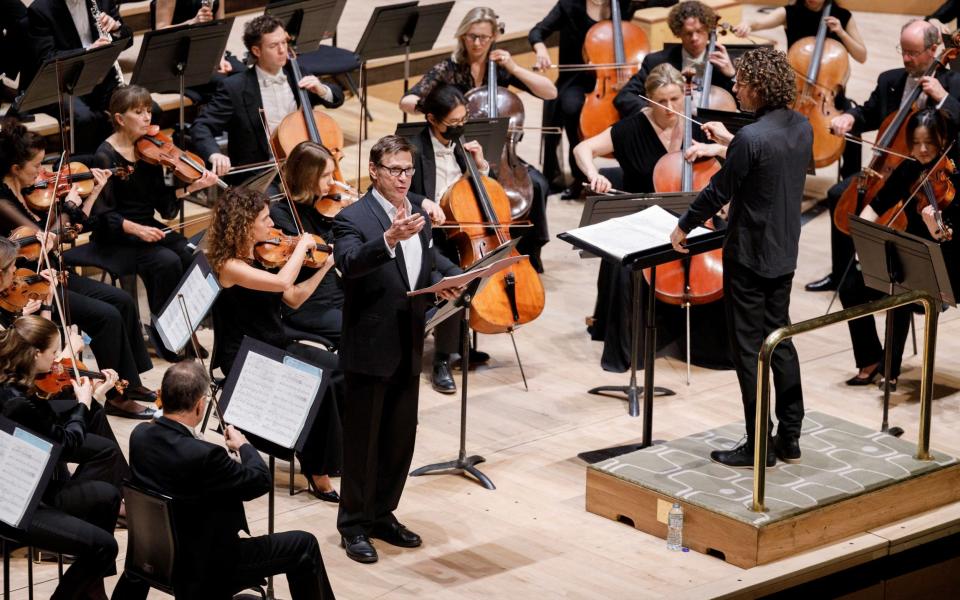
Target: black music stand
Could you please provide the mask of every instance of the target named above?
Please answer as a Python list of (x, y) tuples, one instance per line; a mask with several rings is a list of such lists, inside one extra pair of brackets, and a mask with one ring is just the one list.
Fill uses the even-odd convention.
[[(491, 490), (496, 489), (492, 481), (475, 466), (480, 463), (485, 462), (485, 458), (478, 455), (466, 456), (467, 395), (469, 374), (470, 334), (469, 323), (472, 300), (494, 273), (479, 276), (467, 283), (465, 289), (455, 302), (448, 302), (437, 311), (425, 327), (426, 332), (434, 329), (437, 325), (459, 313), (461, 321), (461, 385), (460, 444), (457, 458), (450, 461), (429, 464), (411, 471), (410, 476), (419, 476), (435, 472), (465, 474), (472, 475), (485, 488)], [(483, 268), (508, 257), (515, 248), (518, 240), (510, 240), (482, 258), (465, 270), (466, 273)], [(514, 257), (518, 260), (522, 257)]]
[[(496, 118), (487, 118), (473, 119), (465, 123), (463, 137), (464, 139), (480, 143), (485, 157), (500, 157), (506, 141), (510, 118), (505, 116)], [(413, 140), (428, 126), (426, 122), (419, 122), (407, 123), (397, 123), (395, 134)], [(489, 162), (493, 163), (492, 158)]]
[(361, 61), (361, 107), (362, 139), (366, 140), (368, 136), (366, 121), (367, 107), (367, 78), (366, 74), (367, 62), (374, 59), (392, 57), (402, 53), (404, 57), (404, 96), (409, 91), (410, 53), (431, 50), (435, 43), (454, 4), (450, 1), (420, 6), (417, 0), (376, 7), (358, 44), (356, 52)]
[[(633, 285), (633, 301), (630, 382), (625, 386), (599, 386), (588, 391), (592, 394), (608, 395), (612, 392), (624, 394), (628, 403), (629, 416), (640, 416), (639, 397), (643, 395), (643, 426), (642, 443), (606, 449), (583, 454), (602, 452), (607, 456), (614, 456), (650, 446), (652, 442), (652, 415), (654, 395), (675, 395), (671, 389), (654, 387), (656, 344), (656, 269), (652, 269), (648, 288), (645, 315), (640, 308), (642, 269), (662, 264), (719, 248), (725, 235), (725, 231), (716, 231), (688, 239), (689, 254), (677, 253), (667, 239), (663, 245), (620, 256), (611, 254), (598, 246), (588, 243), (566, 232), (559, 234), (558, 238), (587, 253), (583, 256), (598, 256), (631, 269), (631, 278)], [(665, 194), (641, 194), (615, 197), (603, 196), (587, 197), (580, 227), (596, 224), (614, 218), (630, 215), (652, 206), (658, 206), (674, 213), (682, 213), (698, 195), (697, 191)], [(637, 386), (637, 364), (640, 352), (640, 329), (644, 330), (644, 386)]]
[[(850, 231), (860, 263), (865, 286), (892, 295), (917, 290), (925, 291), (946, 304), (957, 306), (941, 248), (938, 243), (904, 232), (900, 231), (851, 215)], [(884, 369), (884, 394), (881, 430), (898, 437), (904, 433), (901, 427), (889, 427), (888, 420), (890, 393), (889, 375), (892, 362), (893, 318), (891, 309), (885, 314)]]
[(730, 133), (735, 134), (745, 126), (750, 124), (756, 121), (756, 114), (748, 112), (737, 112), (706, 108), (698, 108), (696, 114), (699, 121), (704, 123), (712, 121), (717, 121), (723, 123)]
[(80, 49), (63, 53), (45, 62), (34, 77), (27, 88), (13, 103), (10, 109), (10, 114), (17, 115), (58, 103), (62, 94), (68, 96), (68, 119), (70, 134), (70, 152), (74, 151), (74, 97), (88, 94), (102, 82), (128, 43), (128, 40), (118, 40), (110, 44), (90, 49)]
[(269, 3), (265, 9), (265, 14), (273, 16), (286, 23), (284, 28), (293, 39), (298, 53), (305, 53), (317, 49), (322, 41), (334, 37), (347, 0), (283, 0)]

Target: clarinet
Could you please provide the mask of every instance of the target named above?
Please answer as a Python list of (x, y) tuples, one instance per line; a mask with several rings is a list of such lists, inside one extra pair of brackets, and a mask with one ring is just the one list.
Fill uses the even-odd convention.
[[(97, 3), (97, 0), (89, 0), (90, 12), (94, 22), (99, 38), (112, 39), (108, 33), (104, 32), (100, 24), (100, 17), (102, 13)], [(119, 86), (124, 86), (125, 83), (119, 61), (115, 61), (113, 68), (115, 73), (115, 77)]]

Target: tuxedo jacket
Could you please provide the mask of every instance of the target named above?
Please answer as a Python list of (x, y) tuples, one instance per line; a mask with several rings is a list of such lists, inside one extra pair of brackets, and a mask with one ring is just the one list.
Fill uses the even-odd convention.
[[(410, 193), (421, 195), (440, 204), (441, 197), (437, 197), (436, 182), (436, 164), (429, 126), (425, 126), (418, 135), (407, 138), (417, 151), (413, 159), (416, 170), (411, 181)], [(456, 161), (463, 173), (466, 166), (460, 153), (455, 152)]]
[(177, 545), (177, 563), (175, 567), (175, 588), (191, 587), (190, 582), (200, 582), (228, 565), (235, 555), (239, 530), (248, 531), (243, 504), (269, 492), (271, 477), (266, 465), (252, 445), (246, 443), (239, 451), (241, 462), (233, 461), (223, 447), (195, 438), (189, 429), (176, 421), (161, 416), (153, 422), (143, 423), (136, 427), (130, 436), (129, 455), (133, 481), (140, 486), (172, 497), (173, 518)]
[[(36, 0), (27, 8), (27, 36), (32, 48), (32, 61), (26, 61), (22, 69), (20, 88), (25, 89), (44, 62), (59, 55), (82, 48), (80, 37), (66, 4), (65, 0)], [(119, 11), (119, 3), (115, 0), (96, 0), (101, 12), (109, 15), (120, 23), (120, 28), (111, 34), (113, 40), (128, 39), (128, 47), (132, 42), (132, 30), (122, 22)], [(88, 17), (91, 35), (95, 40), (97, 36), (96, 25), (88, 10)], [(105, 76), (105, 81), (112, 81), (114, 76), (112, 70)]]
[[(614, 104), (621, 116), (625, 118), (636, 113), (647, 104), (638, 94), (646, 95), (645, 82), (650, 72), (657, 66), (664, 63), (669, 63), (679, 71), (682, 67), (682, 47), (680, 43), (663, 50), (648, 54), (644, 59), (638, 72), (632, 76), (624, 87), (618, 93), (614, 100)], [(714, 66), (712, 84), (720, 87), (732, 93), (733, 80), (722, 73)]]
[[(861, 106), (855, 107), (848, 111), (855, 119), (854, 131), (860, 133), (878, 130), (884, 119), (899, 108), (906, 85), (907, 75), (905, 68), (897, 68), (880, 73), (877, 85), (866, 102)], [(951, 70), (941, 69), (936, 73), (936, 78), (948, 93), (948, 97), (944, 101), (941, 110), (947, 120), (955, 127), (960, 125), (960, 75)], [(928, 101), (928, 106), (932, 107), (933, 101)]]
[(15, 79), (26, 61), (23, 55), (25, 46), (27, 47), (25, 34), (27, 9), (21, 0), (0, 0), (0, 74), (4, 74), (11, 79)]
[[(263, 105), (262, 98), (255, 68), (251, 67), (245, 71), (222, 79), (215, 94), (194, 122), (190, 131), (193, 146), (202, 157), (208, 160), (210, 155), (220, 151), (215, 138), (226, 131), (228, 138), (228, 153), (232, 163), (238, 166), (270, 160), (271, 156), (259, 112)], [(343, 91), (334, 83), (324, 82), (333, 91), (333, 102), (328, 102), (310, 93), (311, 103), (334, 109), (344, 103)], [(284, 69), (295, 98), (298, 98), (297, 89), (289, 63)]]
[(369, 190), (359, 201), (343, 209), (334, 220), (334, 251), (336, 264), (343, 277), (344, 295), (342, 334), (339, 352), (340, 368), (350, 372), (385, 378), (397, 375), (415, 375), (420, 372), (426, 313), (433, 296), (429, 294), (407, 297), (407, 291), (431, 285), (444, 276), (460, 273), (460, 268), (438, 252), (432, 244), (430, 220), (416, 202), (412, 202), (414, 211), (423, 215), (426, 224), (419, 234), (421, 249), (421, 268), (416, 284), (410, 287), (402, 248), (397, 244), (395, 257), (390, 256), (383, 236), (392, 221)]

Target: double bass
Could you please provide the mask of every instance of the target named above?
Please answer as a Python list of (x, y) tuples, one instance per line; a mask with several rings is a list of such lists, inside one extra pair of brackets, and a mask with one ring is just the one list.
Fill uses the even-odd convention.
[(841, 42), (827, 38), (827, 23), (833, 4), (832, 0), (828, 0), (824, 6), (816, 37), (806, 37), (797, 41), (789, 48), (788, 59), (797, 75), (797, 97), (793, 108), (808, 118), (814, 131), (813, 152), (813, 164), (818, 168), (826, 166), (838, 160), (843, 152), (845, 141), (843, 137), (833, 135), (828, 128), (831, 120), (842, 113), (836, 106), (836, 98), (846, 84), (850, 73), (848, 52)]
[[(511, 239), (508, 230), (511, 210), (509, 199), (501, 186), (494, 180), (481, 175), (471, 155), (463, 147), (465, 141), (462, 136), (455, 143), (466, 165), (466, 173), (444, 193), (440, 203), (449, 220), (462, 224), (449, 234), (458, 246), (461, 267), (469, 266)], [(542, 282), (528, 259), (524, 259), (509, 268), (493, 275), (487, 285), (473, 298), (470, 313), (470, 327), (479, 333), (492, 334), (513, 331), (516, 327), (536, 319), (544, 309), (545, 295)], [(510, 255), (515, 257), (519, 253), (514, 249)]]
[[(850, 214), (857, 214), (874, 199), (891, 173), (909, 154), (905, 125), (911, 115), (920, 110), (916, 105), (922, 90), (918, 84), (901, 103), (899, 109), (885, 118), (880, 127), (880, 134), (873, 149), (873, 154), (868, 167), (864, 168), (844, 191), (834, 209), (833, 218), (836, 229), (850, 236), (849, 219)], [(931, 76), (954, 60), (960, 51), (956, 45), (960, 43), (960, 29), (951, 34), (954, 46), (943, 51), (924, 72), (923, 76)], [(905, 228), (905, 217), (901, 212), (898, 217), (895, 206), (879, 217), (879, 222), (887, 223), (892, 227)]]
[(518, 96), (507, 88), (498, 86), (497, 64), (492, 60), (487, 61), (487, 83), (468, 92), (466, 96), (468, 115), (472, 118), (488, 118), (509, 117), (508, 135), (498, 163), (494, 167), (497, 180), (504, 189), (510, 201), (511, 217), (514, 221), (523, 218), (530, 210), (533, 199), (533, 185), (526, 166), (517, 155), (517, 145), (521, 139), (525, 113), (522, 102)]
[(580, 128), (581, 139), (588, 139), (602, 132), (619, 120), (620, 116), (614, 104), (615, 96), (637, 71), (644, 57), (649, 51), (649, 41), (643, 30), (632, 23), (622, 21), (619, 0), (610, 0), (612, 20), (599, 22), (591, 27), (586, 36), (583, 48), (584, 61), (596, 66), (596, 82), (594, 90), (587, 94), (580, 116)]

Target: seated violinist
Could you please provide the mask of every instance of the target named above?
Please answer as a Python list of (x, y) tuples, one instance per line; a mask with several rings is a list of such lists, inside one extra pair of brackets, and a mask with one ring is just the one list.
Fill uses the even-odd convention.
[[(105, 168), (126, 168), (131, 171), (128, 177), (111, 179), (105, 186), (95, 209), (97, 220), (91, 239), (106, 253), (121, 257), (135, 265), (136, 274), (143, 280), (150, 310), (154, 314), (159, 314), (185, 271), (193, 261), (193, 252), (188, 246), (188, 241), (180, 232), (170, 229), (156, 218), (156, 212), (164, 219), (172, 219), (179, 211), (181, 198), (216, 184), (218, 177), (208, 170), (189, 185), (174, 179), (174, 185), (167, 185), (163, 167), (143, 160), (136, 149), (136, 142), (151, 130), (152, 104), (150, 92), (141, 86), (131, 85), (116, 89), (108, 106), (115, 132), (98, 147), (96, 163)], [(179, 360), (178, 356), (166, 349), (151, 326), (152, 338), (159, 355), (172, 362)]]
[[(292, 68), (288, 63), (288, 36), (282, 21), (270, 15), (262, 15), (250, 21), (244, 29), (243, 41), (255, 63), (252, 68), (223, 80), (211, 101), (203, 109), (191, 128), (192, 141), (197, 151), (218, 175), (226, 175), (232, 166), (264, 162), (270, 159), (270, 152), (264, 135), (259, 109), (263, 108), (269, 131), (274, 133), (284, 117), (299, 108), (298, 89), (310, 91), (311, 104), (318, 103), (328, 108), (335, 108), (343, 104), (344, 96), (339, 86), (331, 82), (323, 83), (315, 75), (304, 75), (300, 81), (294, 81)], [(215, 138), (224, 132), (228, 134), (229, 156), (222, 154)]]
[[(876, 198), (860, 212), (860, 217), (871, 221), (885, 223), (881, 216), (889, 220), (899, 202), (905, 201), (906, 232), (941, 243), (953, 290), (960, 282), (960, 259), (950, 223), (959, 223), (957, 203), (950, 203), (941, 212), (929, 202), (930, 198), (920, 186), (931, 172), (930, 182), (938, 180), (949, 160), (943, 154), (956, 138), (949, 130), (949, 125), (940, 111), (926, 109), (910, 116), (906, 125), (907, 140), (913, 160), (903, 161), (891, 174)], [(848, 322), (858, 374), (845, 382), (852, 386), (867, 386), (877, 380), (883, 373), (884, 348), (879, 340), (874, 320), (863, 318)], [(893, 310), (893, 341), (891, 370), (889, 374), (891, 389), (895, 390), (901, 368), (902, 356), (910, 325), (912, 310), (911, 306), (904, 306)], [(845, 308), (881, 298), (884, 294), (865, 286), (860, 266), (856, 264), (848, 273), (839, 290), (839, 297)], [(939, 211), (944, 228), (937, 225), (936, 215)], [(944, 196), (934, 191), (934, 201)]]
[[(91, 348), (101, 369), (115, 369), (130, 385), (122, 396), (111, 397), (107, 409), (113, 414), (130, 418), (152, 419), (154, 409), (137, 404), (137, 399), (153, 403), (156, 395), (141, 384), (140, 374), (151, 369), (152, 364), (143, 339), (134, 299), (123, 290), (88, 277), (77, 276), (71, 272), (67, 277), (65, 287), (65, 310), (77, 325), (91, 337)], [(40, 174), (45, 145), (44, 138), (7, 119), (0, 128), (0, 198), (0, 235), (9, 235), (16, 229), (33, 233), (34, 238), (45, 230), (47, 214), (30, 205), (22, 189), (35, 183)], [(75, 189), (68, 193), (62, 205), (64, 214), (77, 226), (84, 225), (94, 203), (106, 183), (109, 172), (93, 168), (92, 175), (95, 183), (89, 196), (83, 201)], [(24, 256), (20, 265), (33, 271), (43, 270), (37, 258), (28, 261)], [(49, 235), (43, 240), (45, 249), (55, 248), (57, 236)], [(29, 249), (26, 245), (21, 245), (21, 256)], [(41, 253), (37, 248), (35, 257)]]

